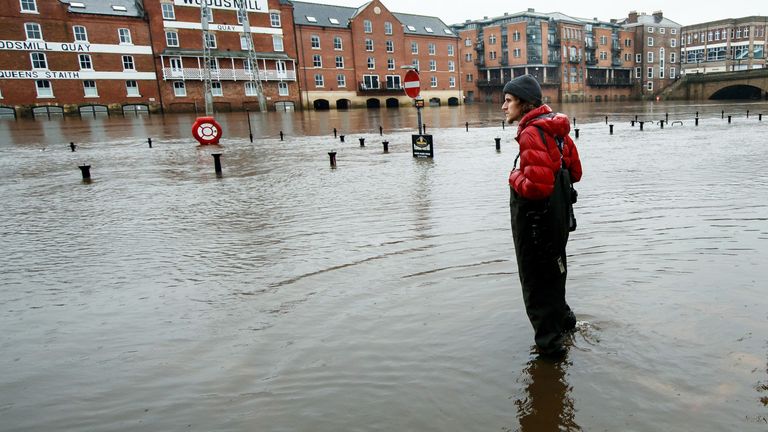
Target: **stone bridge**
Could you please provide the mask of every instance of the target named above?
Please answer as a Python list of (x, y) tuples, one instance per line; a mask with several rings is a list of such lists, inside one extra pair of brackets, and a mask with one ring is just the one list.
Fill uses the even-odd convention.
[(768, 68), (740, 71), (699, 74), (687, 74), (662, 92), (661, 97), (667, 99), (705, 100), (712, 99), (768, 99)]

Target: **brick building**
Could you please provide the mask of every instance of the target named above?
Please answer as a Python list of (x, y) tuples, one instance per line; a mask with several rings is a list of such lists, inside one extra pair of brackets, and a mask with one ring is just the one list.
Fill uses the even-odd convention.
[(22, 115), (43, 111), (56, 113), (86, 111), (153, 110), (159, 109), (159, 94), (153, 62), (149, 31), (143, 19), (144, 13), (140, 3), (133, 0), (0, 0), (0, 104)]
[(394, 107), (411, 103), (401, 87), (404, 74), (403, 66), (412, 66), (420, 71), (421, 96), (433, 104), (460, 104), (462, 99), (457, 51), (458, 37), (439, 18), (391, 12), (378, 0), (374, 0), (358, 8), (344, 7), (294, 1), (294, 25), (300, 64), (299, 77), (302, 93), (302, 107), (318, 109), (360, 107)]
[(635, 55), (635, 72), (634, 77), (640, 84), (639, 92), (642, 97), (653, 97), (666, 87), (673, 83), (679, 75), (680, 69), (680, 47), (678, 43), (680, 35), (681, 25), (664, 17), (661, 11), (655, 12), (651, 15), (642, 14), (632, 11), (625, 20), (621, 22), (625, 29), (634, 31)]
[[(237, 3), (231, 0), (208, 1), (210, 7), (208, 43), (211, 55), (210, 66), (214, 111), (259, 110), (259, 80), (269, 110), (294, 109), (299, 100), (296, 46), (293, 35), (293, 8), (287, 0), (245, 0), (256, 65), (249, 63), (249, 46), (243, 19), (238, 12)], [(151, 32), (163, 106), (169, 111), (204, 111), (205, 70), (200, 0), (144, 0)]]
[(627, 52), (632, 50), (631, 32), (614, 21), (606, 22), (578, 19), (559, 13), (538, 13), (533, 8), (523, 12), (470, 21), (452, 26), (462, 40), (460, 57), (464, 84), (468, 101), (479, 99), (488, 102), (499, 102), (503, 99), (502, 90), (504, 84), (514, 77), (526, 74), (534, 75), (542, 86), (544, 102), (625, 100), (632, 95), (634, 82), (631, 77), (634, 58)]
[(765, 47), (768, 42), (766, 29), (768, 28), (768, 17), (762, 16), (753, 16), (734, 19), (727, 19), (703, 23), (682, 27), (680, 38), (682, 73), (701, 73), (726, 72), (762, 68), (766, 67)]

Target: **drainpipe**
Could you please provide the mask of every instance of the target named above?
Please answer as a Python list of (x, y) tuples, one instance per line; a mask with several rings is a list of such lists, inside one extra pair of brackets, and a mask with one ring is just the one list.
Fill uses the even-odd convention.
[(152, 32), (152, 26), (146, 10), (144, 10), (143, 20), (147, 22), (148, 30), (149, 31), (150, 45), (152, 48), (153, 68), (156, 76), (155, 80), (158, 93), (159, 102), (160, 106), (160, 113), (164, 115), (164, 103), (162, 90), (160, 84), (160, 80), (157, 68), (157, 63), (159, 56), (155, 56), (155, 49)]

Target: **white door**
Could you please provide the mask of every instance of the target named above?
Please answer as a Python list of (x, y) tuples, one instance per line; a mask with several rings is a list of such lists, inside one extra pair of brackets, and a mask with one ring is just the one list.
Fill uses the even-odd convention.
[(277, 77), (280, 78), (287, 78), (286, 65), (287, 64), (283, 61), (276, 61), (276, 65)]
[(174, 77), (183, 77), (183, 72), (182, 61), (180, 57), (171, 57), (170, 60), (171, 76)]

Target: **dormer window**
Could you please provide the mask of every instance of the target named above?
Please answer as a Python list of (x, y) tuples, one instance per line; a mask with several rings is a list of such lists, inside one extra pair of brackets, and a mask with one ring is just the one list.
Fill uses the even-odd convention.
[(340, 24), (339, 20), (335, 18), (329, 18), (329, 21), (331, 24), (338, 25)]
[(416, 28), (414, 26), (410, 25), (408, 25), (407, 28), (410, 31), (415, 32), (416, 30)]
[(317, 19), (313, 16), (306, 16), (306, 20), (309, 22), (313, 23), (317, 23)]
[(426, 32), (431, 33), (433, 33), (433, 29), (430, 27), (424, 27)]

